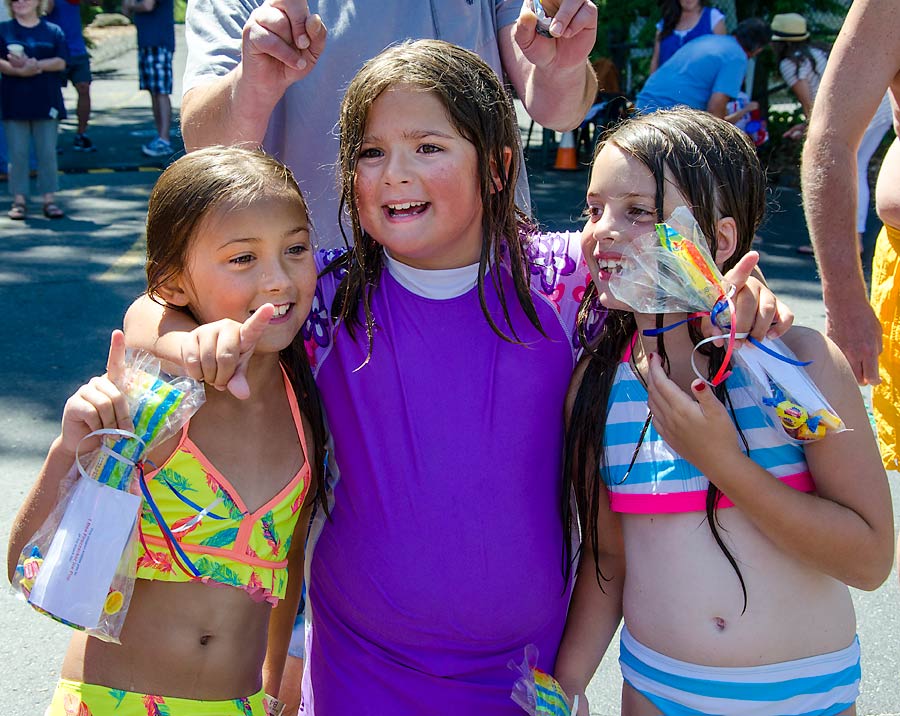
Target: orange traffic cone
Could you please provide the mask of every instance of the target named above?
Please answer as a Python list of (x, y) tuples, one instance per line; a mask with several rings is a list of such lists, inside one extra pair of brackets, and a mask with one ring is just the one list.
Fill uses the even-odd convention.
[(561, 170), (578, 170), (576, 143), (574, 131), (563, 132), (557, 151), (554, 169)]

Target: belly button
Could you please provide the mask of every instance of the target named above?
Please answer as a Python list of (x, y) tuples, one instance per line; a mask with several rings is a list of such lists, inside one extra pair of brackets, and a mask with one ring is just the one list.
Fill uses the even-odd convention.
[(205, 646), (208, 644), (212, 637), (211, 635), (202, 635), (199, 640), (201, 645)]
[(724, 631), (726, 627), (726, 621), (720, 617), (715, 617), (714, 620), (714, 625), (718, 631)]

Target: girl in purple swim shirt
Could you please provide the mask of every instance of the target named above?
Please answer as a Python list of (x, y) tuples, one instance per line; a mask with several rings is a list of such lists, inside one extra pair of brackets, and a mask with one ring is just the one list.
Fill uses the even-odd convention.
[[(576, 354), (574, 318), (588, 279), (575, 233), (530, 237), (531, 226), (515, 205), (519, 136), (514, 110), (496, 74), (474, 54), (438, 40), (398, 44), (367, 63), (348, 87), (340, 114), (342, 204), (350, 229), (353, 249), (319, 253), (320, 281), (304, 331), (334, 444), (329, 463), (334, 500), (330, 518), (317, 518), (310, 534), (307, 576), (310, 622), (301, 714), (516, 714), (508, 660), (520, 661), (525, 644), (537, 644), (543, 670), (552, 670), (568, 607), (569, 580), (562, 564), (564, 533), (559, 507), (562, 501), (563, 405)], [(253, 347), (241, 344), (241, 325), (231, 323), (195, 334), (177, 330), (160, 338), (155, 348), (183, 361), (205, 351), (217, 365), (193, 370), (224, 389), (236, 370), (228, 355), (249, 354)], [(127, 328), (144, 334), (161, 319), (143, 303), (130, 315)], [(192, 329), (192, 325), (165, 317), (163, 328)]]

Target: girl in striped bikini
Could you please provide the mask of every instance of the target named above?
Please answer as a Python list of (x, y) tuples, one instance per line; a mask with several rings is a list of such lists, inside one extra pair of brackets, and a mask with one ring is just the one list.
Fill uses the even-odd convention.
[[(570, 695), (583, 692), (621, 620), (622, 713), (629, 716), (707, 714), (774, 716), (854, 714), (860, 674), (855, 614), (847, 585), (872, 591), (882, 583), (891, 568), (893, 524), (887, 481), (856, 381), (840, 351), (816, 331), (794, 327), (782, 339), (800, 360), (813, 360), (810, 375), (850, 430), (799, 447), (768, 419), (748, 393), (746, 377), (738, 368), (718, 389), (695, 377), (690, 358), (700, 336), (692, 322), (650, 338), (643, 331), (678, 322), (685, 315), (641, 315), (614, 298), (608, 280), (621, 266), (623, 245), (647, 233), (681, 204), (690, 208), (719, 267), (726, 270), (746, 253), (764, 212), (765, 175), (747, 138), (732, 126), (703, 112), (678, 110), (653, 114), (625, 123), (598, 148), (587, 196), (588, 218), (581, 240), (593, 279), (592, 292), (610, 311), (593, 351), (578, 365), (568, 400), (567, 483), (576, 493), (583, 540), (577, 581), (555, 673)], [(723, 362), (724, 349), (706, 345), (697, 350), (697, 370), (711, 378)]]

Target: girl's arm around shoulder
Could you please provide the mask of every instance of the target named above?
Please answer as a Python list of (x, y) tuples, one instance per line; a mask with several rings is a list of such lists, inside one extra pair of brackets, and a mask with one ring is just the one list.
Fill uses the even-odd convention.
[(272, 304), (265, 304), (258, 309), (243, 323), (228, 319), (200, 325), (188, 314), (159, 304), (145, 294), (137, 299), (126, 312), (124, 327), (128, 346), (149, 351), (174, 369), (169, 372), (184, 373), (219, 390), (228, 390), (241, 400), (250, 396), (246, 379), (246, 366), (252, 356), (256, 346), (274, 312)]

